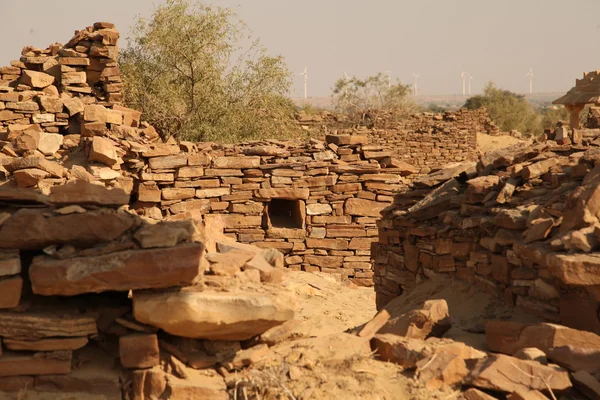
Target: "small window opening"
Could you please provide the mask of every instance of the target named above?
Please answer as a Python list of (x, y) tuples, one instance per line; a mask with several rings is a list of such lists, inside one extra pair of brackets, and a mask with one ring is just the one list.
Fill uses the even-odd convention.
[(297, 200), (272, 199), (267, 208), (268, 215), (271, 227), (278, 228), (299, 229), (303, 229), (303, 219), (300, 207), (301, 207), (301, 202)]

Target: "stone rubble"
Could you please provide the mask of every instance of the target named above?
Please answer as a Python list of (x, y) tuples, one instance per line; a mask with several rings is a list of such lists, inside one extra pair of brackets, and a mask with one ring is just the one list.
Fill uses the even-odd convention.
[[(551, 142), (484, 155), (476, 162), (476, 131), (497, 131), (484, 111), (417, 115), (401, 123), (382, 118), (371, 130), (334, 132), (306, 143), (271, 140), (233, 145), (161, 141), (155, 129), (141, 120), (141, 113), (122, 106), (122, 83), (116, 61), (119, 34), (111, 23), (100, 22), (78, 32), (65, 46), (55, 43), (46, 49), (24, 48), (20, 60), (0, 69), (0, 288), (0, 391), (12, 394), (22, 391), (101, 394), (115, 399), (227, 399), (241, 396), (252, 381), (239, 378), (286, 365), (278, 381), (299, 382), (322, 366), (347, 366), (356, 361), (391, 362), (429, 392), (462, 389), (466, 399), (512, 398), (536, 399), (577, 390), (593, 399), (597, 394), (599, 334), (597, 250), (600, 243), (596, 160), (600, 158), (590, 132), (555, 132)], [(427, 300), (422, 307), (399, 315), (383, 308), (387, 302), (427, 277), (445, 273), (503, 295), (507, 301), (551, 322), (531, 325), (493, 320), (486, 327), (487, 352), (442, 337), (453, 323), (445, 300)], [(359, 285), (376, 285), (380, 313), (369, 323), (348, 332), (313, 338), (294, 321), (295, 297), (284, 285), (284, 268), (335, 274)]]

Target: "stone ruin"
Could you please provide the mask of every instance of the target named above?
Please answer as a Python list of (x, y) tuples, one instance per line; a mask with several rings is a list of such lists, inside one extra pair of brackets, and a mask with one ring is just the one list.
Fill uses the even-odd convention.
[[(448, 309), (441, 301), (427, 302), (423, 309), (399, 316), (390, 327), (383, 307), (403, 292), (431, 276), (449, 276), (476, 285), (548, 321), (559, 322), (586, 332), (561, 327), (488, 324), (489, 349), (510, 355), (543, 336), (547, 353), (566, 344), (565, 336), (596, 350), (600, 343), (590, 332), (599, 332), (598, 311), (597, 234), (595, 138), (590, 130), (569, 132), (569, 143), (548, 141), (528, 147), (487, 154), (476, 161), (476, 132), (483, 128), (494, 131), (483, 111), (414, 116), (398, 125), (355, 132), (341, 131), (307, 143), (270, 140), (232, 145), (167, 141), (162, 143), (153, 127), (141, 121), (141, 113), (122, 106), (122, 83), (116, 62), (118, 33), (110, 23), (99, 23), (77, 32), (65, 47), (57, 43), (44, 50), (25, 47), (21, 59), (0, 70), (0, 204), (0, 338), (0, 392), (88, 392), (121, 399), (186, 398), (228, 399), (236, 372), (250, 365), (293, 337), (294, 299), (282, 286), (283, 268), (332, 273), (361, 285), (375, 285), (380, 314), (357, 331), (331, 336), (322, 343), (309, 338), (295, 344), (310, 351), (322, 346), (321, 358), (369, 356), (371, 351), (408, 369), (436, 366), (420, 376), (432, 388), (461, 382), (467, 372), (464, 360), (477, 362), (470, 372), (470, 386), (509, 393), (521, 387), (545, 391), (545, 385), (531, 381), (507, 384), (491, 372), (516, 363), (527, 370), (560, 374), (550, 389), (565, 391), (572, 387), (566, 370), (506, 356), (492, 356), (430, 336), (444, 333)], [(596, 353), (574, 360), (563, 350), (560, 365), (579, 365)], [(590, 388), (589, 377), (573, 376), (574, 383)], [(445, 368), (457, 368), (451, 378)], [(97, 370), (97, 361), (109, 368)]]

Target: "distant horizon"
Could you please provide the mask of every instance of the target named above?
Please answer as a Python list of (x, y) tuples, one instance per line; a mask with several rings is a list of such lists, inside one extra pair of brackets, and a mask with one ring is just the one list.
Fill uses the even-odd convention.
[[(203, 3), (233, 8), (271, 54), (282, 54), (294, 78), (290, 97), (303, 97), (303, 79), (299, 74), (308, 66), (308, 95), (312, 97), (328, 96), (335, 81), (346, 73), (350, 76), (364, 77), (391, 71), (393, 80), (399, 79), (406, 84), (413, 84), (413, 73), (420, 73), (418, 84), (420, 95), (461, 95), (461, 71), (473, 75), (472, 94), (480, 93), (487, 82), (492, 81), (500, 88), (519, 93), (527, 93), (529, 85), (527, 74), (532, 67), (534, 75), (534, 93), (559, 93), (568, 91), (585, 72), (600, 69), (600, 57), (591, 45), (600, 39), (600, 25), (596, 19), (600, 12), (600, 0), (580, 0), (572, 7), (559, 0), (506, 0), (502, 2), (484, 2), (477, 0), (432, 0), (410, 1), (373, 0), (367, 5), (359, 0), (304, 0), (301, 7), (290, 0), (255, 0), (243, 3), (238, 0), (207, 0)], [(81, 29), (97, 21), (113, 21), (121, 33), (120, 47), (126, 47), (126, 37), (137, 16), (150, 17), (156, 4), (161, 4), (165, 0), (137, 0), (133, 2), (118, 0), (104, 0), (101, 8), (74, 0), (31, 0), (27, 2), (6, 2), (2, 5), (4, 21), (0, 26), (0, 65), (7, 65), (12, 59), (18, 59), (23, 46), (45, 47), (54, 42), (67, 42), (75, 29)]]

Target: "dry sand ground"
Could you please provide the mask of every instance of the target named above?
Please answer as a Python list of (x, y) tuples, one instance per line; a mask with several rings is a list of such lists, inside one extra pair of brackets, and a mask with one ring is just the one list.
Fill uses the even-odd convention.
[[(366, 357), (361, 357), (338, 362), (308, 361), (301, 358), (295, 362), (288, 359), (274, 367), (250, 369), (240, 372), (236, 378), (255, 385), (248, 392), (248, 399), (288, 399), (323, 400), (336, 399), (352, 400), (356, 399), (389, 400), (459, 399), (460, 392), (431, 392), (424, 389), (397, 365)], [(338, 281), (328, 274), (286, 271), (284, 281), (285, 287), (296, 293), (298, 300), (297, 317), (302, 323), (302, 332), (306, 335), (319, 337), (342, 332), (365, 323), (376, 315), (374, 288), (364, 288)], [(433, 279), (421, 283), (417, 288), (393, 301), (387, 308), (393, 312), (403, 312), (421, 307), (424, 301), (430, 299), (446, 299), (454, 325), (445, 336), (485, 351), (485, 340), (482, 329), (487, 319), (509, 319), (526, 322), (535, 320), (515, 310), (506, 307), (497, 299), (464, 282)], [(50, 393), (39, 394), (30, 391), (20, 394), (0, 394), (0, 399), (39, 400), (106, 400), (106, 397), (75, 393), (64, 394)], [(292, 370), (302, 375), (294, 377)], [(289, 397), (288, 392), (295, 396)]]

